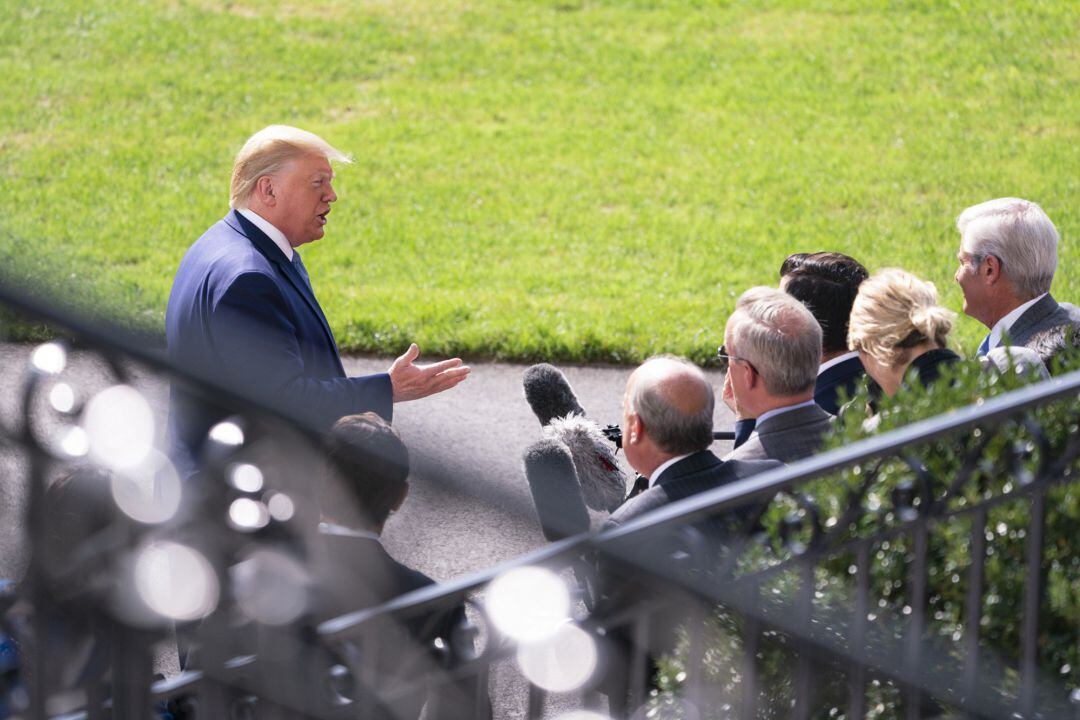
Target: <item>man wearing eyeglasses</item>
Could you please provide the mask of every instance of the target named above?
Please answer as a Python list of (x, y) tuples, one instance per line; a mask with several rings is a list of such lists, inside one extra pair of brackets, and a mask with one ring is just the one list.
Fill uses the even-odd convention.
[(757, 419), (754, 431), (746, 441), (727, 456), (724, 460), (749, 460), (770, 459), (788, 463), (810, 456), (820, 449), (824, 435), (831, 426), (832, 416), (814, 402), (814, 390), (821, 356), (822, 330), (817, 320), (802, 303), (780, 289), (757, 286), (745, 292), (739, 299), (725, 329), (725, 343), (718, 352), (725, 375), (723, 398), (738, 418), (749, 417)]
[(1050, 359), (1064, 351), (1080, 346), (1080, 308), (1066, 303), (1059, 304), (1049, 293), (1057, 263), (1058, 232), (1046, 213), (1036, 203), (1016, 198), (1000, 198), (967, 208), (957, 219), (957, 228), (961, 234), (961, 244), (957, 257), (960, 264), (954, 276), (964, 295), (963, 311), (990, 329), (977, 351), (979, 357), (1002, 345), (1023, 346), (1037, 351), (1048, 368), (1052, 370)]

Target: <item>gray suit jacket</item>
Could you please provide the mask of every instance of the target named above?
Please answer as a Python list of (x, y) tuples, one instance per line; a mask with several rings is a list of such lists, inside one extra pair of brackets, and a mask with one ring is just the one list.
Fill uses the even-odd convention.
[(819, 406), (814, 404), (769, 417), (757, 425), (754, 432), (746, 442), (726, 456), (724, 460), (777, 460), (784, 463), (791, 463), (813, 455), (821, 448), (825, 433), (832, 427), (833, 417)]
[(1007, 344), (1023, 346), (1036, 351), (1049, 370), (1051, 358), (1063, 351), (1077, 349), (1080, 345), (1080, 307), (1067, 303), (1059, 303), (1049, 294), (1022, 314), (1007, 332)]

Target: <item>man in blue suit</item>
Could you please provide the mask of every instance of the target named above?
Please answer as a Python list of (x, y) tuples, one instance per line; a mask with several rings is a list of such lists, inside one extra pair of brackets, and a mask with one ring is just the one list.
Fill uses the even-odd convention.
[[(420, 353), (415, 343), (383, 373), (359, 377), (346, 376), (334, 337), (296, 248), (322, 237), (332, 203), (336, 202), (331, 161), (348, 162), (349, 158), (312, 133), (276, 124), (257, 133), (244, 144), (235, 161), (230, 190), (231, 211), (192, 245), (179, 265), (165, 315), (169, 358), (189, 370), (282, 411), (317, 429), (327, 430), (341, 416), (370, 410), (391, 421), (393, 403), (421, 398), (453, 387), (470, 372), (458, 358), (424, 366), (413, 363)], [(170, 430), (177, 462), (185, 472), (194, 470), (208, 429), (229, 410), (174, 383), (171, 394)]]

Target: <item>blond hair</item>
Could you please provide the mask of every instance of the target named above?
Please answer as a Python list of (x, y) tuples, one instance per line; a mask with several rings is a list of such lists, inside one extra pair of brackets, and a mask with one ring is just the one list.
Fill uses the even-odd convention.
[(276, 173), (294, 159), (307, 155), (320, 155), (331, 161), (348, 163), (352, 161), (351, 157), (335, 148), (318, 136), (310, 132), (286, 125), (271, 125), (257, 132), (247, 140), (237, 155), (234, 164), (230, 187), (230, 207), (234, 209), (246, 207), (259, 178)]
[(861, 284), (851, 312), (848, 339), (850, 349), (863, 351), (882, 364), (894, 367), (904, 362), (907, 349), (930, 341), (944, 348), (955, 317), (954, 313), (938, 305), (938, 295), (934, 285), (900, 269), (890, 268), (876, 273)]

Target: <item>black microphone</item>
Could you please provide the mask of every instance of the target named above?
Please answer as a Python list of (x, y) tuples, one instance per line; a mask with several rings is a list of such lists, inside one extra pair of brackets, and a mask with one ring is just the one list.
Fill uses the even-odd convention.
[(555, 439), (545, 438), (527, 447), (524, 456), (525, 474), (532, 494), (543, 534), (549, 542), (590, 530), (590, 521), (571, 454), (566, 445)]
[(572, 415), (585, 415), (585, 411), (578, 402), (576, 395), (562, 372), (550, 364), (541, 363), (533, 365), (526, 369), (523, 375), (524, 392), (526, 399), (542, 426), (547, 425), (552, 419)]

